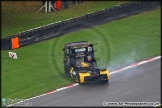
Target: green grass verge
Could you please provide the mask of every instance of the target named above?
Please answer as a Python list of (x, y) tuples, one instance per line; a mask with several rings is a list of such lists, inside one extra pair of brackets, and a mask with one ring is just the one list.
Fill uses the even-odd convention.
[[(160, 30), (160, 12), (161, 8), (152, 11), (143, 13), (126, 18), (118, 20), (102, 25), (97, 26), (92, 28), (81, 30), (77, 32), (70, 33), (58, 38), (54, 38), (49, 40), (40, 42), (38, 43), (13, 50), (13, 52), (16, 52), (18, 56), (18, 60), (14, 60), (8, 57), (8, 51), (1, 51), (2, 57), (2, 98), (27, 98), (39, 95), (53, 89), (64, 86), (74, 82), (70, 78), (66, 78), (63, 73), (63, 54), (62, 49), (64, 44), (68, 42), (86, 40), (91, 42), (95, 44), (94, 49), (95, 47), (95, 55), (98, 59), (98, 67), (107, 67), (110, 71), (119, 67), (141, 60), (141, 59), (153, 56), (160, 55), (160, 35), (161, 37)], [(108, 57), (108, 64), (106, 59), (104, 59)], [(108, 42), (109, 46), (105, 46)]]
[(8, 1), (3, 1), (2, 4), (2, 31), (1, 36), (2, 38), (5, 37), (13, 35), (18, 33), (24, 31), (35, 28), (39, 26), (48, 25), (46, 24), (53, 23), (58, 21), (65, 20), (71, 18), (77, 17), (88, 13), (95, 12), (102, 9), (109, 8), (116, 5), (122, 4), (127, 2), (129, 1), (85, 1), (82, 3), (77, 4), (79, 5), (72, 6), (72, 1), (68, 1), (69, 7), (68, 9), (64, 9), (62, 5), (62, 10), (49, 13), (45, 13), (44, 10), (44, 9), (41, 11), (37, 13), (36, 12), (40, 9), (42, 5), (42, 1), (14, 1), (16, 2)]

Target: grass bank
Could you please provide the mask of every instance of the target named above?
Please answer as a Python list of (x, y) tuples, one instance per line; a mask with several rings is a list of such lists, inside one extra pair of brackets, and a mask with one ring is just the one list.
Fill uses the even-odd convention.
[(1, 38), (13, 35), (18, 33), (24, 31), (41, 26), (45, 25), (59, 21), (64, 20), (71, 18), (76, 17), (89, 13), (97, 11), (102, 9), (109, 8), (113, 6), (125, 3), (125, 1), (83, 1), (83, 2), (76, 5), (72, 5), (72, 1), (68, 1), (68, 5), (69, 5), (68, 9), (64, 9), (62, 5), (61, 8), (61, 10), (52, 12), (50, 13), (45, 13), (43, 8), (40, 12), (36, 13), (42, 6), (42, 1), (2, 1), (1, 14), (2, 18), (1, 29)]

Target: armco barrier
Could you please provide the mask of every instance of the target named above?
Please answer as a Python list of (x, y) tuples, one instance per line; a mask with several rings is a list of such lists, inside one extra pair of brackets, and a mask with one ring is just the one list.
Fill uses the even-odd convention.
[(12, 48), (11, 39), (10, 37), (7, 38), (5, 38), (1, 39), (1, 50), (8, 50), (12, 49), (11, 46)]
[(121, 18), (133, 15), (138, 13), (155, 9), (161, 6), (161, 2), (159, 1), (134, 1), (128, 3), (112, 7), (113, 8), (104, 9), (100, 11), (89, 14), (87, 14), (83, 16), (71, 19), (64, 21), (62, 21), (44, 26), (20, 33), (6, 38), (1, 39), (1, 45), (2, 43), (1, 49), (4, 50), (8, 50), (13, 49), (12, 46), (11, 40), (16, 37), (18, 37), (19, 44), (19, 48), (20, 47), (34, 43), (40, 41), (47, 39), (56, 37), (61, 35), (67, 33), (85, 28), (91, 27), (96, 25), (105, 23)]

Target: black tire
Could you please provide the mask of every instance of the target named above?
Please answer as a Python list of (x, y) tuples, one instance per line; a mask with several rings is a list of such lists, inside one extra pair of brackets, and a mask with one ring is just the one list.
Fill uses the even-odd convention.
[(108, 83), (110, 81), (108, 80), (101, 80), (102, 83)]
[(78, 84), (81, 85), (83, 83), (80, 83), (80, 77), (79, 72), (76, 76), (78, 81)]
[(64, 72), (66, 77), (70, 77), (70, 69), (68, 68), (64, 68)]
[(75, 79), (75, 83), (78, 83), (78, 78), (76, 74)]

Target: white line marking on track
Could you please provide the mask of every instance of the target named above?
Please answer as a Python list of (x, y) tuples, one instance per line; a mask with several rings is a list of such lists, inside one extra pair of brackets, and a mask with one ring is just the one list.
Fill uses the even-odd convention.
[(147, 63), (154, 60), (161, 58), (161, 56), (159, 56), (149, 59), (136, 63), (130, 65), (124, 68), (122, 68), (116, 71), (110, 72), (110, 75), (124, 70), (135, 67), (142, 64)]
[[(121, 71), (135, 67), (139, 65), (153, 61), (157, 59), (161, 58), (161, 56), (157, 56), (157, 57), (150, 58), (146, 60), (136, 63), (130, 65), (126, 67), (116, 70), (117, 71), (110, 72), (110, 76), (111, 75), (115, 73), (121, 72)], [(71, 84), (61, 88), (59, 88), (55, 90), (53, 90), (44, 94), (37, 96), (27, 99), (25, 100), (29, 100), (39, 97), (44, 96), (49, 94), (54, 93), (58, 91), (59, 91), (73, 87), (79, 85), (78, 83), (73, 83), (75, 84)], [(8, 107), (14, 105), (12, 104), (9, 105), (5, 107)], [(16, 102), (18, 103), (22, 102), (21, 100), (20, 102)]]

